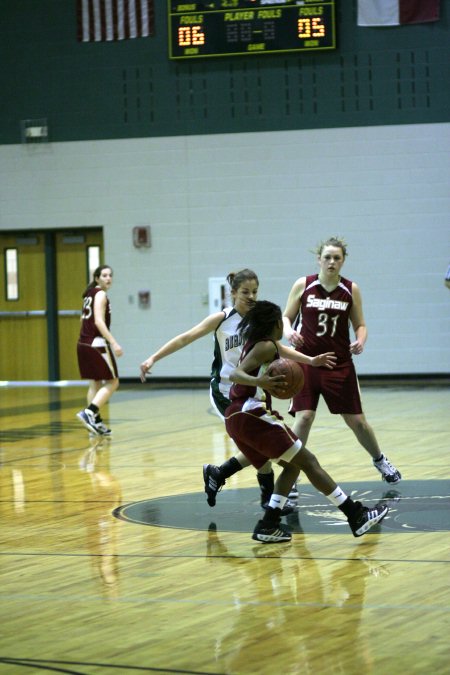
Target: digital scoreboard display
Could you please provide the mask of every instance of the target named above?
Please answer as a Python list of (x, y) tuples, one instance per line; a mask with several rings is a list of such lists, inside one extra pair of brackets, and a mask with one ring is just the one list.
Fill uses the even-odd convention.
[(201, 57), (209, 57), (328, 50), (336, 48), (335, 12), (335, 1), (317, 2), (310, 0), (239, 0), (206, 0), (199, 2), (181, 2), (177, 0), (168, 0), (169, 59), (189, 59)]

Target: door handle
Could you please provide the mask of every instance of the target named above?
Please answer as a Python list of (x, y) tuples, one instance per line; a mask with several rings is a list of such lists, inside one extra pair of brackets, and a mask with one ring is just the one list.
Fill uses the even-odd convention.
[(46, 310), (26, 310), (20, 311), (0, 311), (0, 318), (6, 318), (27, 317), (45, 317), (47, 313)]

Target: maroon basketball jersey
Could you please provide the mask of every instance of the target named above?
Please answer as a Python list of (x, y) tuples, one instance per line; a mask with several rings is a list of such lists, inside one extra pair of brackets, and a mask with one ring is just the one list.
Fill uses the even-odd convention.
[[(234, 383), (230, 390), (230, 400), (234, 402), (239, 400), (243, 406), (248, 399), (260, 400), (269, 409), (271, 409), (271, 396), (269, 392), (253, 386)], [(246, 342), (243, 348), (239, 363), (241, 363), (257, 342)], [(248, 374), (256, 378), (261, 370), (266, 370), (270, 363), (268, 363), (261, 366)], [(274, 360), (279, 357), (278, 349), (276, 343), (270, 338), (263, 338), (258, 341), (272, 341), (276, 348), (276, 352), (273, 359)]]
[[(81, 319), (81, 325), (79, 342), (90, 345), (96, 337), (102, 337), (101, 334), (95, 324), (94, 315), (94, 300), (95, 296), (101, 289), (99, 286), (88, 290), (84, 298)], [(111, 313), (109, 300), (107, 297), (105, 316), (105, 322), (108, 329), (109, 329), (111, 321)]]
[(315, 356), (325, 352), (334, 351), (337, 357), (337, 365), (352, 358), (349, 350), (350, 338), (349, 330), (350, 312), (353, 304), (352, 293), (352, 281), (341, 277), (338, 285), (331, 293), (323, 288), (318, 278), (318, 274), (306, 276), (305, 289), (301, 297), (299, 324), (301, 325), (300, 332), (304, 339), (304, 345), (298, 350), (309, 356)]

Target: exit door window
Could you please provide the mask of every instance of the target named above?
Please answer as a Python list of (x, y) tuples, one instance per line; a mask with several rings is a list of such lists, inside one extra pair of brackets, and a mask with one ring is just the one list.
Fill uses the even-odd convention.
[(7, 248), (5, 251), (5, 261), (6, 283), (6, 300), (13, 301), (19, 299), (18, 272), (18, 252), (16, 248)]
[(100, 246), (88, 246), (87, 249), (88, 278), (88, 281), (92, 280), (94, 271), (100, 266)]

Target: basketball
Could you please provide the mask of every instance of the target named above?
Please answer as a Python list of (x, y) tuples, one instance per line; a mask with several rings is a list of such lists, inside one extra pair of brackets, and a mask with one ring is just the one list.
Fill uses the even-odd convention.
[(271, 376), (280, 375), (284, 375), (286, 379), (286, 390), (281, 394), (276, 396), (276, 398), (283, 399), (290, 399), (302, 389), (304, 384), (304, 376), (302, 368), (300, 364), (289, 359), (280, 358), (273, 361), (266, 372)]

